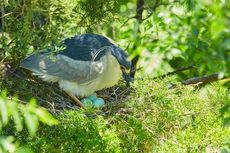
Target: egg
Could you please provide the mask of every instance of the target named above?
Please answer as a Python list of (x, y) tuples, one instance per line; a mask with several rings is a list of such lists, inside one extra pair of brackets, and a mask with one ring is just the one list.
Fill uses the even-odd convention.
[(99, 108), (104, 106), (105, 105), (105, 101), (101, 98), (96, 98), (98, 99), (93, 100), (93, 106)]
[(96, 93), (95, 93), (91, 95), (86, 98), (88, 99), (92, 101), (93, 101), (97, 99), (97, 97)]
[(91, 99), (85, 98), (81, 100), (81, 103), (86, 107), (94, 105), (92, 104), (94, 103), (90, 100)]

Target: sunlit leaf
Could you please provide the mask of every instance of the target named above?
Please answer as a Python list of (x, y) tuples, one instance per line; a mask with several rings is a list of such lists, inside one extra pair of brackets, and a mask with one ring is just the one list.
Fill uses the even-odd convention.
[(15, 152), (16, 153), (33, 153), (33, 152), (30, 148), (26, 147), (22, 147), (18, 148)]
[(27, 110), (24, 110), (24, 113), (25, 123), (27, 127), (30, 134), (30, 135), (34, 136), (35, 135), (38, 128), (39, 122), (38, 118), (35, 114), (31, 113)]
[(7, 124), (9, 120), (8, 115), (8, 110), (6, 101), (2, 98), (0, 96), (0, 112), (2, 124), (5, 125)]
[(58, 124), (58, 121), (45, 109), (41, 107), (37, 108), (35, 112), (36, 114), (42, 122), (47, 124), (50, 125), (54, 125)]
[(4, 137), (5, 136), (1, 136), (0, 139), (0, 151), (2, 151), (2, 153), (9, 152), (10, 153), (14, 153), (16, 149), (16, 147), (14, 143), (14, 139), (15, 141), (14, 137), (10, 136)]
[(36, 100), (37, 99), (32, 98), (26, 106), (31, 112), (34, 112), (36, 108), (37, 105), (35, 104), (37, 103)]
[(10, 105), (9, 109), (10, 107), (11, 112), (14, 112), (12, 114), (13, 120), (15, 124), (16, 128), (17, 131), (21, 131), (23, 128), (23, 124), (21, 118), (21, 114), (19, 112), (18, 106), (19, 108), (19, 106), (15, 99), (12, 99), (14, 100), (10, 103), (9, 107)]
[(214, 38), (215, 38), (223, 31), (225, 27), (224, 24), (224, 20), (220, 19), (217, 19), (215, 23), (214, 21), (211, 26), (211, 31)]

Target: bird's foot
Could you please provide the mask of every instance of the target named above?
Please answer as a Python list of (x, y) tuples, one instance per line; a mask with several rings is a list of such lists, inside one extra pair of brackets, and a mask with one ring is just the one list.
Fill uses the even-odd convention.
[(97, 98), (97, 97), (96, 93), (93, 94), (81, 100), (82, 104), (87, 107), (88, 106), (92, 106), (98, 108), (100, 108), (104, 106), (105, 104), (104, 100), (101, 98)]

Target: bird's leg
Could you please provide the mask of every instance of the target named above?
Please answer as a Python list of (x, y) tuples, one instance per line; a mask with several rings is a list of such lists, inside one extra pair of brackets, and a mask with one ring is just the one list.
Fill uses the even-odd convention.
[(78, 98), (71, 94), (67, 92), (66, 92), (76, 103), (78, 105), (83, 108), (86, 108), (84, 106)]

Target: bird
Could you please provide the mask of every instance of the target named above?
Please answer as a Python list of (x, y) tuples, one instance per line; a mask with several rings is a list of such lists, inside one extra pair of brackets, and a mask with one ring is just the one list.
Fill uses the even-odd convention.
[(32, 71), (32, 74), (37, 76), (44, 81), (49, 82), (57, 82), (60, 88), (66, 92), (79, 106), (84, 108), (84, 106), (78, 98), (89, 97), (99, 90), (106, 88), (111, 87), (118, 83), (121, 77), (121, 75), (128, 85), (132, 80), (132, 79), (129, 75), (128, 71), (131, 67), (131, 61), (130, 61), (127, 53), (117, 45), (115, 43), (112, 39), (102, 35), (91, 33), (82, 34), (73, 36), (62, 41), (60, 47), (55, 50), (55, 45), (47, 49), (42, 50), (37, 53), (34, 53), (21, 61), (20, 66), (25, 69)]

